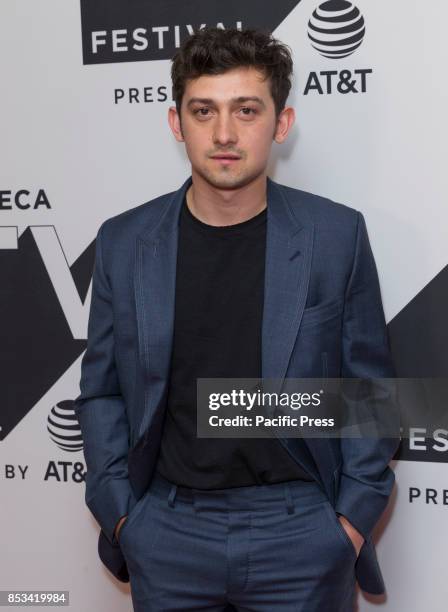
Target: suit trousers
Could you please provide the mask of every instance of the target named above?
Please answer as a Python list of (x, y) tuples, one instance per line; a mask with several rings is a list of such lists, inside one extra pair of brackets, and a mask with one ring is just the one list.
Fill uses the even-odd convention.
[(135, 612), (187, 612), (236, 610), (246, 612), (353, 612), (355, 605), (355, 573), (356, 551), (327, 497), (317, 482), (297, 480), (280, 483), (248, 486), (208, 491), (179, 487), (156, 473), (147, 491), (132, 509), (120, 532), (119, 541), (128, 566), (132, 600)]

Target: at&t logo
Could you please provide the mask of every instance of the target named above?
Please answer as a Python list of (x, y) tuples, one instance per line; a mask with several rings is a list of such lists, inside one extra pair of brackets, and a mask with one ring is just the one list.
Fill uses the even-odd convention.
[[(313, 48), (323, 57), (333, 60), (339, 60), (351, 56), (360, 46), (364, 40), (365, 30), (365, 23), (364, 18), (357, 7), (345, 0), (329, 0), (319, 5), (314, 11), (308, 23), (308, 37)], [(320, 95), (328, 94), (349, 94), (366, 93), (368, 85), (368, 75), (372, 74), (372, 68), (348, 68), (344, 67), (336, 69), (332, 60), (332, 69), (310, 72), (304, 90), (304, 96), (314, 92)]]
[(73, 408), (74, 404), (73, 400), (62, 400), (52, 407), (47, 419), (47, 429), (53, 442), (61, 449), (70, 452), (76, 452), (82, 450), (83, 446), (82, 440), (82, 436), (79, 424)]
[(330, 0), (320, 5), (313, 13), (308, 24), (308, 36), (312, 45), (322, 56), (333, 59), (345, 58), (350, 55), (361, 45), (364, 38), (365, 30), (364, 18), (357, 7), (353, 6), (351, 2), (343, 0)]

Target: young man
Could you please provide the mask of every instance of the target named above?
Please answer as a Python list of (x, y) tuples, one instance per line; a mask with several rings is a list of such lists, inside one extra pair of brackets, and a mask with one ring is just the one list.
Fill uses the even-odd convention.
[(172, 75), (176, 107), (169, 108), (169, 123), (176, 140), (185, 144), (193, 172), (180, 189), (106, 220), (98, 231), (87, 349), (82, 363), (81, 392), (75, 404), (83, 435), (87, 468), (86, 502), (101, 526), (99, 552), (104, 563), (120, 580), (129, 580), (135, 611), (221, 611), (230, 603), (238, 610), (265, 612), (348, 612), (353, 609), (356, 578), (362, 590), (382, 594), (384, 586), (370, 535), (390, 496), (395, 478), (388, 465), (397, 447), (398, 439), (209, 439), (196, 436), (196, 378), (238, 378), (393, 377), (377, 274), (361, 212), (270, 180), (266, 170), (272, 142), (284, 143), (294, 122), (294, 110), (286, 104), (293, 64), (287, 47), (264, 32), (206, 29), (188, 38), (173, 60)]

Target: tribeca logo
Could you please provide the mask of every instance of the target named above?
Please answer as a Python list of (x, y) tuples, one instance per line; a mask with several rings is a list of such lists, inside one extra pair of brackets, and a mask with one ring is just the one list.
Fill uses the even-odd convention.
[[(308, 23), (308, 35), (312, 46), (321, 56), (333, 60), (338, 60), (350, 56), (363, 43), (365, 32), (365, 21), (358, 8), (346, 0), (330, 0), (321, 4), (314, 11)], [(304, 90), (304, 96), (312, 92), (316, 92), (320, 95), (337, 93), (336, 94), (366, 93), (367, 89), (367, 76), (374, 71), (370, 68), (360, 68), (356, 69), (336, 69), (310, 72)]]
[(48, 209), (52, 208), (44, 189), (37, 189), (37, 193), (33, 192), (27, 189), (11, 190), (0, 190), (0, 210), (26, 210), (31, 209), (36, 210), (42, 206)]
[(194, 33), (206, 27), (231, 28), (241, 29), (257, 27), (272, 32), (281, 24), (302, 0), (284, 0), (264, 3), (257, 0), (246, 0), (242, 2), (221, 2), (217, 0), (191, 0), (187, 2), (168, 2), (164, 0), (93, 0), (80, 0), (83, 61), (84, 65), (91, 64), (163, 60), (170, 60), (185, 40)]
[[(0, 225), (0, 286), (5, 290), (1, 300), (0, 337), (4, 346), (14, 346), (2, 368), (3, 379), (7, 381), (8, 391), (2, 405), (0, 440), (5, 438), (73, 364), (86, 349), (86, 334), (90, 303), (89, 294), (94, 263), (95, 239), (70, 264), (62, 246), (63, 241), (53, 225), (32, 225), (25, 228), (14, 225)], [(55, 407), (48, 406), (48, 432), (53, 442), (66, 451), (78, 450), (81, 443), (79, 425), (75, 419), (72, 400), (62, 400)], [(22, 391), (26, 379), (26, 392)], [(35, 199), (30, 196), (30, 203)]]
[[(181, 39), (181, 29), (186, 31), (187, 35), (192, 35), (195, 31), (191, 24), (182, 25), (166, 26), (139, 27), (129, 30), (126, 28), (119, 29), (95, 31), (91, 31), (91, 53), (94, 55), (101, 53), (101, 49), (106, 49), (106, 52), (118, 53), (127, 52), (130, 50), (138, 51), (147, 51), (151, 44), (154, 50), (161, 51), (167, 46), (176, 49), (180, 47)], [(242, 29), (242, 21), (237, 21), (235, 27), (240, 30)], [(225, 29), (223, 22), (217, 22), (216, 27)], [(198, 29), (201, 30), (205, 28), (207, 24), (201, 24)]]
[(363, 42), (365, 31), (364, 19), (357, 7), (353, 6), (351, 2), (343, 0), (330, 0), (320, 5), (313, 13), (308, 25), (308, 34), (312, 47), (318, 51), (322, 56), (333, 59), (345, 58), (352, 54)]

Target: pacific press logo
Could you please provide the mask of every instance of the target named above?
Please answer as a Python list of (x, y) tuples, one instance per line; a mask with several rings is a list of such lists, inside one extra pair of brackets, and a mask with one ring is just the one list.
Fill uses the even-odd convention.
[[(313, 12), (308, 23), (308, 36), (311, 46), (323, 57), (333, 61), (349, 57), (360, 47), (363, 42), (366, 30), (364, 18), (359, 9), (347, 0), (329, 0), (319, 5)], [(374, 71), (370, 68), (357, 68), (353, 69), (333, 69), (310, 72), (304, 91), (304, 96), (313, 91), (320, 95), (336, 93), (340, 94), (363, 93), (367, 92), (367, 76)]]

